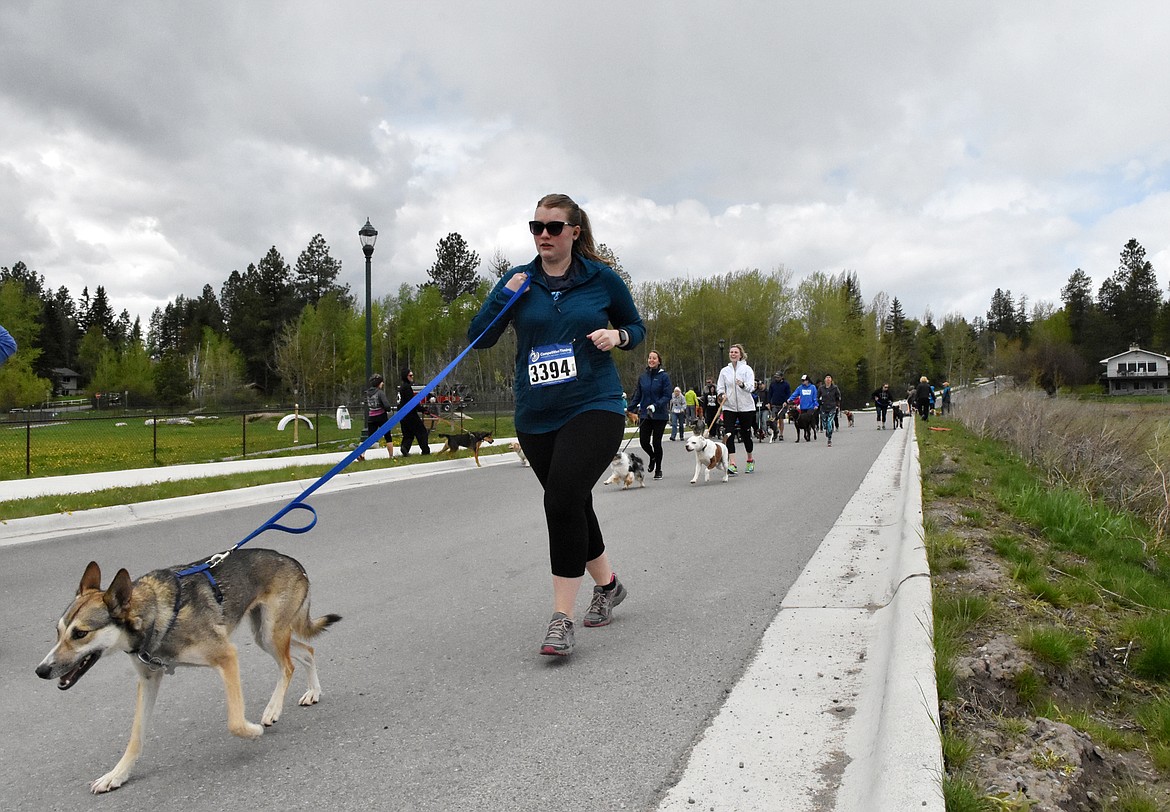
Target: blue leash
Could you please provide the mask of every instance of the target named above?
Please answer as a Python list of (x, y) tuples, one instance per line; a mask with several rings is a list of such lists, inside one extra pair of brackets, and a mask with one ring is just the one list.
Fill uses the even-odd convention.
[[(319, 478), (262, 524), (228, 550), (214, 555), (205, 562), (191, 566), (176, 573), (180, 577), (200, 573), (205, 574), (216, 593), (217, 599), (222, 600), (217, 584), (210, 571), (235, 551), (265, 531), (272, 529), (294, 534), (306, 533), (316, 525), (318, 516), (315, 509), (304, 501), (332, 478), (343, 470), (386, 434), (408, 414), (412, 412), (459, 363), (528, 288), (532, 278), (528, 275), (523, 283), (480, 335), (472, 342), (433, 379), (400, 408), (390, 419), (329, 471)], [(295, 510), (306, 510), (312, 515), (307, 525), (296, 527), (280, 524), (279, 520)]]

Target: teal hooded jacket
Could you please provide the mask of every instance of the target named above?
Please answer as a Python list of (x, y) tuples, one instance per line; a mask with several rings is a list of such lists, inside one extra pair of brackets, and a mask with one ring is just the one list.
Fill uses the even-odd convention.
[[(514, 383), (516, 429), (526, 433), (554, 432), (572, 418), (586, 411), (601, 410), (624, 415), (622, 386), (610, 352), (599, 350), (586, 336), (599, 328), (625, 329), (630, 339), (623, 349), (630, 350), (642, 342), (646, 331), (628, 288), (616, 272), (604, 263), (574, 256), (572, 286), (555, 294), (549, 289), (538, 258), (505, 274), (492, 290), (468, 329), (468, 340), (473, 342), (510, 300), (512, 293), (504, 288), (508, 280), (518, 273), (532, 276), (531, 286), (475, 346), (479, 349), (494, 346), (510, 322), (516, 328), (517, 348)], [(576, 368), (576, 379), (544, 386), (533, 386), (529, 374), (530, 362), (536, 359), (532, 350), (553, 345), (570, 345)]]

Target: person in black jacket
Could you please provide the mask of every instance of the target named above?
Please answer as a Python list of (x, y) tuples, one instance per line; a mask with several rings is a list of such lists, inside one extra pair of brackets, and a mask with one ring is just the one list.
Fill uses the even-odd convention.
[(827, 446), (832, 446), (832, 435), (837, 425), (836, 418), (842, 404), (842, 394), (840, 388), (834, 383), (831, 375), (826, 375), (823, 383), (818, 389), (818, 397), (821, 425), (827, 439)]
[[(700, 394), (699, 399), (700, 414), (696, 416), (702, 420), (704, 430), (712, 426), (719, 409), (719, 396), (713, 379), (708, 378), (706, 382), (704, 392)], [(722, 433), (711, 430), (717, 435)]]
[(783, 371), (776, 371), (772, 381), (768, 388), (766, 401), (776, 428), (776, 434), (779, 441), (783, 441), (784, 427), (788, 401), (792, 393), (791, 387), (786, 380)]
[(887, 412), (893, 402), (893, 398), (888, 383), (884, 383), (881, 387), (873, 392), (870, 396), (876, 406), (877, 430), (884, 430), (886, 422)]
[(649, 457), (648, 470), (654, 472), (654, 479), (662, 479), (662, 437), (669, 418), (669, 405), (673, 388), (669, 375), (662, 367), (659, 353), (652, 349), (648, 355), (647, 366), (641, 375), (629, 402), (628, 411), (638, 414), (640, 444)]
[[(421, 401), (413, 411), (403, 416), (400, 422), (403, 437), (401, 454), (404, 457), (409, 455), (412, 444), (417, 440), (420, 451), (424, 456), (430, 454), (429, 439), (429, 434), (421, 416), (424, 412)], [(397, 408), (400, 409), (414, 397), (413, 380), (414, 374), (412, 370), (407, 369), (402, 372), (398, 396)]]
[(914, 401), (914, 405), (923, 421), (928, 421), (933, 402), (933, 390), (926, 376), (921, 376), (918, 384), (915, 390)]

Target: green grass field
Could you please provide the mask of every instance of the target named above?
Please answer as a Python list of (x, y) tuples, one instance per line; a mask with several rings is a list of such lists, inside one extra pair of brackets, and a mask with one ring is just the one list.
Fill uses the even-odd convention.
[[(307, 413), (312, 429), (302, 421), (290, 421), (284, 430), (278, 430), (279, 421), (289, 412), (222, 413), (193, 416), (170, 416), (190, 422), (175, 423), (160, 415), (156, 425), (147, 425), (154, 415), (139, 413), (113, 417), (65, 416), (42, 422), (0, 422), (0, 480), (97, 472), (236, 459), (246, 456), (279, 456), (349, 450), (357, 446), (361, 435), (361, 416), (351, 420), (351, 429), (339, 430), (333, 412)], [(461, 430), (494, 430), (503, 437), (513, 433), (512, 415), (465, 414)], [(440, 419), (433, 432), (452, 431), (451, 424)], [(299, 423), (294, 436), (293, 422)], [(401, 433), (395, 430), (396, 443)]]

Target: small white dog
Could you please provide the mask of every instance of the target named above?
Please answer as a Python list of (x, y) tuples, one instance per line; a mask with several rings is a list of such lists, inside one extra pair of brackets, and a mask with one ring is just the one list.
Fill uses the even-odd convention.
[(523, 467), (531, 467), (525, 455), (519, 442), (514, 440), (511, 444), (511, 450), (517, 454)]
[(611, 476), (602, 483), (606, 485), (619, 482), (623, 483), (623, 489), (627, 489), (637, 481), (640, 487), (644, 487), (644, 475), (645, 471), (642, 459), (636, 453), (618, 452), (614, 457), (611, 463)]
[(696, 465), (694, 477), (690, 480), (691, 484), (696, 484), (701, 472), (705, 474), (704, 482), (709, 482), (712, 469), (719, 469), (723, 471), (722, 481), (726, 483), (729, 479), (727, 464), (728, 454), (727, 446), (723, 443), (708, 438), (698, 433), (690, 435), (686, 442), (686, 449), (694, 453), (696, 458)]

